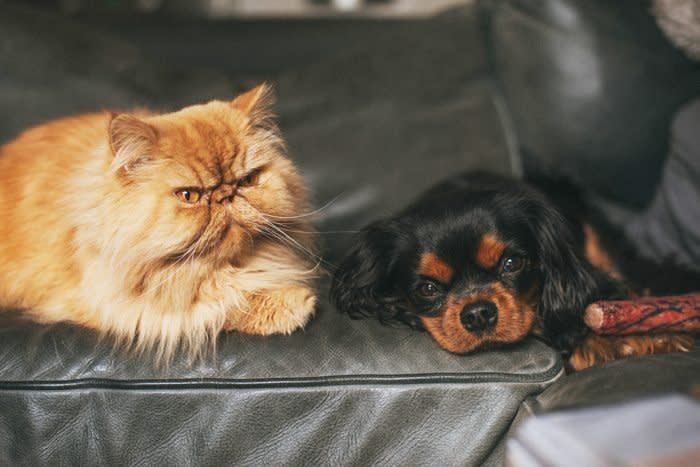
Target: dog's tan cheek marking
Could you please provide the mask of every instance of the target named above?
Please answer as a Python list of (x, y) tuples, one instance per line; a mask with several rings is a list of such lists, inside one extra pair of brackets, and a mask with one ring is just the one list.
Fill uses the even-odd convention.
[(421, 256), (419, 268), (420, 274), (446, 284), (450, 282), (454, 274), (453, 268), (448, 264), (442, 260), (436, 255), (432, 253), (426, 253)]
[(500, 260), (503, 253), (506, 248), (506, 244), (498, 239), (494, 234), (485, 234), (481, 239), (475, 255), (475, 260), (476, 264), (484, 269), (490, 269), (497, 265)]
[(490, 295), (487, 299), (496, 305), (498, 312), (498, 317), (494, 334), (497, 340), (503, 342), (512, 342), (519, 333), (521, 324), (521, 320), (518, 317), (519, 308), (514, 296), (500, 284), (495, 284)]
[(443, 316), (438, 316), (436, 317), (422, 317), (420, 318), (425, 329), (438, 344), (442, 348), (448, 351), (454, 351), (452, 346), (449, 340), (443, 331), (443, 324), (442, 326)]
[(499, 283), (493, 286), (492, 291), (492, 296), (488, 298), (495, 303), (498, 309), (498, 319), (493, 339), (494, 341), (501, 342), (510, 343), (519, 341), (531, 332), (534, 326), (536, 320), (533, 301), (535, 292), (530, 289), (522, 298)]

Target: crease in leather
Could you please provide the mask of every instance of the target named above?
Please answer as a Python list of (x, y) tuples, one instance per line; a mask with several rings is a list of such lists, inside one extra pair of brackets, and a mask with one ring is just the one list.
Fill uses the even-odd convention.
[(215, 389), (248, 389), (359, 386), (368, 384), (383, 385), (465, 384), (484, 383), (541, 383), (558, 378), (563, 371), (561, 361), (557, 361), (555, 365), (543, 372), (531, 374), (493, 373), (464, 374), (460, 375), (435, 373), (405, 376), (401, 375), (362, 375), (361, 377), (335, 376), (300, 378), (235, 380), (210, 378), (198, 379), (154, 380), (125, 380), (90, 378), (61, 381), (44, 380), (30, 381), (0, 381), (0, 391), (17, 390), (37, 391), (56, 390), (68, 390), (90, 388), (142, 390)]
[(519, 140), (511, 114), (509, 107), (498, 86), (496, 86), (490, 97), (496, 111), (497, 116), (501, 125), (513, 175), (521, 178), (524, 174), (524, 170)]

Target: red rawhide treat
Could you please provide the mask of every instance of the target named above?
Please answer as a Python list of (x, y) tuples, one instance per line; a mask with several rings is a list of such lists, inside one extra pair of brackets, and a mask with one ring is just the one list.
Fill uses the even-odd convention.
[(691, 332), (700, 333), (700, 294), (690, 294), (686, 295), (661, 297), (645, 297), (628, 300), (612, 301), (599, 301), (587, 306), (583, 320), (596, 334), (605, 335), (621, 335), (651, 332)]

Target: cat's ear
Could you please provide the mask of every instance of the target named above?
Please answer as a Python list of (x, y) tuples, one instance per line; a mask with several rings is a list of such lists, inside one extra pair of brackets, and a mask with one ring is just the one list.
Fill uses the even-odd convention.
[(121, 171), (128, 172), (136, 166), (149, 158), (153, 151), (153, 148), (157, 140), (157, 132), (152, 126), (132, 115), (126, 114), (112, 114), (109, 126), (109, 142), (114, 158), (112, 164), (112, 168), (114, 172)]
[(263, 83), (238, 96), (231, 102), (231, 106), (241, 111), (252, 119), (259, 117), (268, 115), (274, 102), (274, 93), (271, 86), (267, 83)]

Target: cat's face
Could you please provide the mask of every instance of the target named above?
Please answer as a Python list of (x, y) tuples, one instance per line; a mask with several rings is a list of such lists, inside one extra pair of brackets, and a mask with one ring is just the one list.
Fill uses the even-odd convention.
[(152, 246), (163, 259), (175, 261), (199, 258), (236, 262), (259, 238), (281, 237), (279, 225), (300, 217), (307, 209), (305, 189), (301, 178), (284, 153), (283, 144), (274, 125), (270, 120), (265, 101), (266, 88), (261, 86), (240, 96), (230, 103), (217, 101), (186, 108), (178, 112), (153, 117), (115, 116), (110, 125), (110, 139), (115, 158), (113, 164), (114, 174), (124, 195), (123, 202), (133, 204), (135, 242)]

